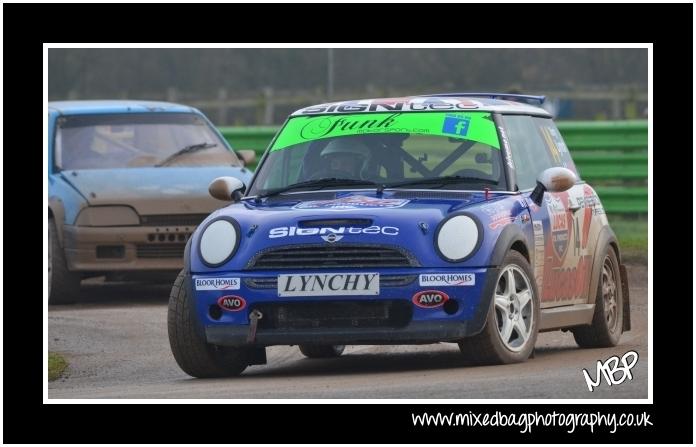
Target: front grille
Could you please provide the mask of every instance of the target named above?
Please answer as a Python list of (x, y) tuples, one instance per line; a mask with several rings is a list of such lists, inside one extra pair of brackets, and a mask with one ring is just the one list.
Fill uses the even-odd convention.
[(138, 244), (136, 247), (138, 258), (183, 258), (185, 246), (187, 244)]
[(123, 258), (125, 255), (125, 247), (122, 245), (98, 245), (96, 248), (96, 258), (109, 258), (114, 259)]
[(389, 327), (396, 328), (405, 326), (411, 321), (413, 305), (407, 300), (370, 300), (368, 301), (342, 301), (275, 303), (267, 303), (259, 304), (253, 307), (262, 312), (263, 316), (258, 322), (259, 329), (357, 328)]
[[(380, 275), (380, 287), (399, 287), (407, 285), (415, 281), (417, 275), (388, 275), (390, 276)], [(245, 278), (244, 281), (245, 285), (250, 288), (261, 289), (277, 289), (277, 277), (259, 277), (257, 278)]]
[(145, 215), (141, 216), (141, 224), (147, 226), (187, 226), (185, 225), (195, 226), (199, 225), (207, 216), (207, 214), (176, 214), (172, 215), (166, 214), (164, 215)]
[(271, 248), (258, 253), (248, 263), (246, 269), (251, 270), (286, 269), (341, 268), (371, 268), (410, 267), (419, 266), (418, 262), (412, 254), (402, 248), (379, 245), (355, 244), (317, 245), (304, 244), (299, 245)]

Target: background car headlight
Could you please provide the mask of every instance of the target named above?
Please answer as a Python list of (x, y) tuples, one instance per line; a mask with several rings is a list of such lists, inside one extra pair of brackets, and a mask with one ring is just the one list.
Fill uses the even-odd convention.
[(480, 223), (471, 216), (464, 214), (460, 214), (451, 217), (442, 222), (438, 227), (435, 237), (435, 245), (439, 255), (448, 262), (461, 262), (473, 254), (480, 246), (482, 234)]
[(136, 212), (129, 206), (90, 206), (83, 209), (79, 214), (76, 220), (75, 224), (79, 226), (128, 226), (140, 224), (140, 219)]
[(203, 261), (210, 266), (218, 266), (223, 264), (229, 260), (235, 253), (239, 244), (239, 227), (236, 221), (229, 219), (218, 219), (206, 225), (201, 234), (199, 245), (200, 254)]

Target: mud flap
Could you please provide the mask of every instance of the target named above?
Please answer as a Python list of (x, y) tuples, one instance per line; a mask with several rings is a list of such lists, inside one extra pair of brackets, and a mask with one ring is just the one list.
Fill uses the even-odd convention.
[(629, 331), (631, 329), (630, 308), (629, 285), (628, 287), (627, 271), (625, 265), (621, 264), (619, 266), (622, 291), (623, 305), (623, 324), (622, 331), (625, 332)]

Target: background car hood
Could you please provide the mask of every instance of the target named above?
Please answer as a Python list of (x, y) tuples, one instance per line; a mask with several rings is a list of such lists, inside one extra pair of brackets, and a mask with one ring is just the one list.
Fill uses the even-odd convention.
[(130, 205), (141, 215), (180, 213), (208, 213), (215, 209), (225, 205), (225, 202), (212, 198), (208, 192), (208, 185), (215, 178), (221, 176), (235, 176), (247, 184), (252, 175), (248, 170), (238, 167), (216, 167), (184, 167), (72, 170), (61, 172), (62, 177), (86, 199), (90, 206), (99, 205)]

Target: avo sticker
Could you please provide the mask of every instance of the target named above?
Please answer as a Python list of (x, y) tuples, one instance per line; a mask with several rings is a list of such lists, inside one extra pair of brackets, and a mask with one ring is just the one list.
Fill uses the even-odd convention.
[(224, 296), (218, 299), (218, 306), (225, 310), (233, 312), (243, 310), (246, 306), (246, 302), (244, 298), (237, 296), (229, 295), (231, 296)]
[(425, 308), (432, 308), (442, 306), (448, 299), (449, 301), (449, 296), (445, 292), (434, 290), (428, 290), (419, 292), (413, 296), (412, 300), (414, 304), (420, 307)]

